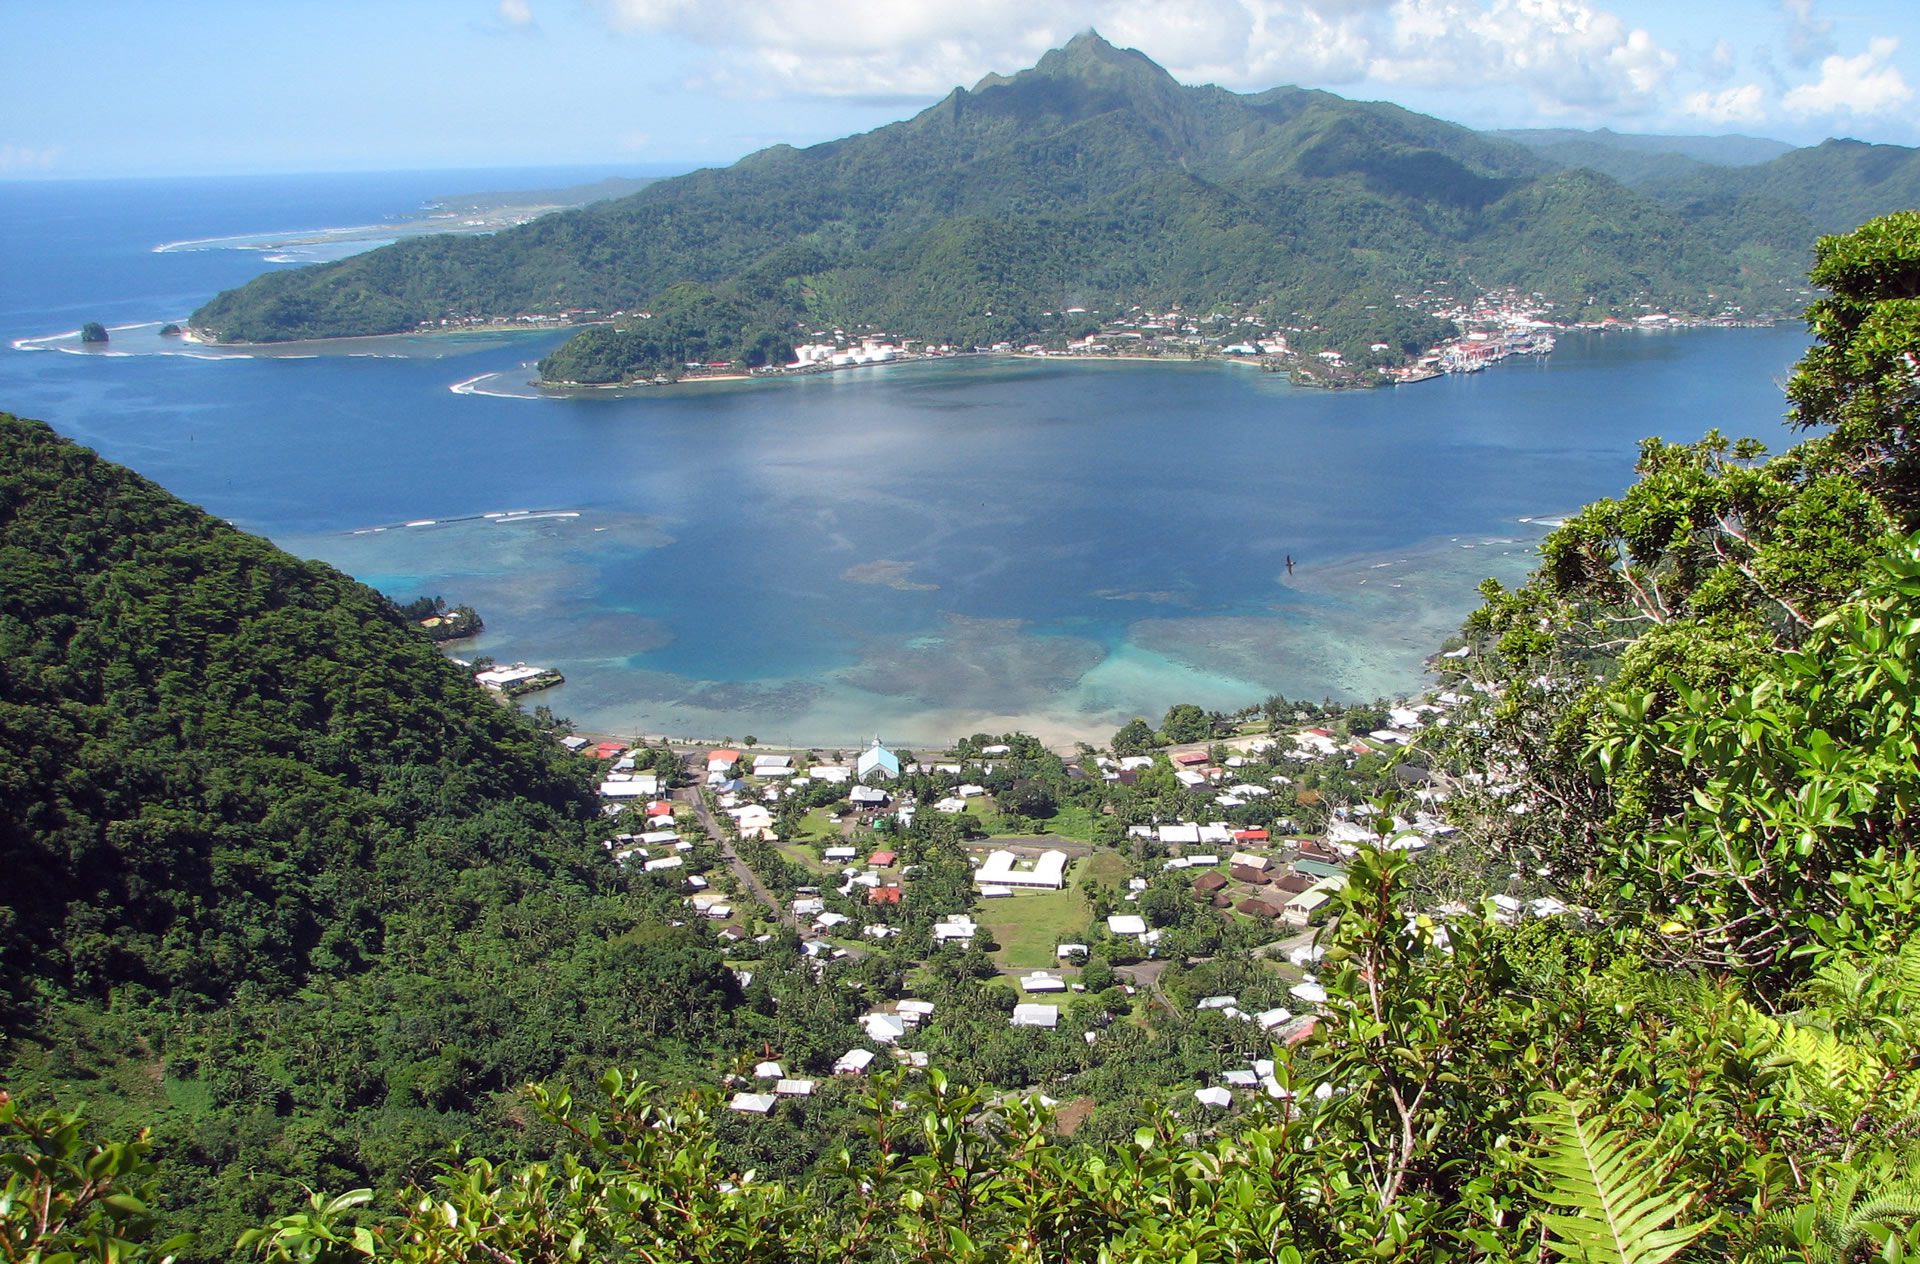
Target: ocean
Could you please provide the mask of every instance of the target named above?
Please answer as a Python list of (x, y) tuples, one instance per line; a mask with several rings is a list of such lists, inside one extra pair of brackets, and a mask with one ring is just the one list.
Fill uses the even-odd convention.
[[(1103, 737), (1136, 713), (1154, 720), (1176, 701), (1230, 709), (1268, 696), (1364, 699), (1421, 688), (1423, 662), (1474, 605), (1482, 578), (1523, 579), (1549, 521), (1629, 485), (1640, 438), (1694, 439), (1710, 428), (1786, 446), (1780, 384), (1807, 344), (1804, 327), (1563, 336), (1554, 354), (1389, 391), (1334, 393), (1294, 389), (1278, 376), (1221, 364), (1063, 364), (992, 357), (867, 368), (796, 380), (675, 386), (614, 398), (527, 398), (531, 363), (560, 340), (550, 333), (369, 340), (256, 355), (210, 355), (153, 332), (287, 254), (218, 244), (155, 251), (170, 243), (379, 223), (416, 212), (427, 198), (479, 189), (555, 187), (618, 172), (574, 169), (0, 184), (0, 409), (34, 417), (282, 548), (335, 565), (399, 599), (435, 594), (479, 608), (488, 630), (453, 652), (559, 667), (568, 683), (533, 698), (592, 731), (847, 747), (877, 735), (905, 746), (1019, 728), (1055, 741)], [(48, 339), (92, 319), (118, 329), (104, 354)]]

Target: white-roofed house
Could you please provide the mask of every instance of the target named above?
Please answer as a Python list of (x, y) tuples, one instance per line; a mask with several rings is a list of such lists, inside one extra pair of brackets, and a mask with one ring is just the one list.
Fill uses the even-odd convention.
[(834, 1075), (857, 1075), (864, 1074), (876, 1055), (873, 1051), (857, 1047), (848, 1051), (837, 1060), (833, 1069)]
[(771, 1093), (740, 1092), (735, 1094), (729, 1103), (729, 1108), (737, 1112), (764, 1116), (770, 1114), (778, 1099)]
[(891, 1045), (904, 1036), (908, 1025), (898, 1014), (870, 1013), (860, 1019), (861, 1024), (867, 1032), (869, 1038), (878, 1043)]
[(1018, 1027), (1036, 1027), (1050, 1030), (1057, 1026), (1059, 1009), (1056, 1005), (1041, 1003), (1020, 1003), (1015, 1006), (1009, 1024)]

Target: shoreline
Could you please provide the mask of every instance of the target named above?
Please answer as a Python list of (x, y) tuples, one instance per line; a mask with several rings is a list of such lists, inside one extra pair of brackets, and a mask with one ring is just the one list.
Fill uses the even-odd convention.
[(137, 328), (175, 323), (181, 326), (180, 338), (184, 342), (214, 350), (236, 350), (298, 347), (419, 337), (440, 337), (464, 334), (481, 334), (550, 333), (584, 329), (611, 322), (593, 322), (561, 326), (518, 323), (491, 324), (369, 334), (334, 335), (312, 338), (267, 341), (255, 340), (219, 341), (205, 338), (183, 318), (171, 321), (164, 319), (136, 323), (118, 328)]

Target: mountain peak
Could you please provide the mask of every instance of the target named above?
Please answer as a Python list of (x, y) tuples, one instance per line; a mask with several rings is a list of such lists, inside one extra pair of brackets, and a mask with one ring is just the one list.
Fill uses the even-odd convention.
[(1104, 81), (1126, 76), (1144, 76), (1157, 80), (1171, 80), (1171, 76), (1160, 66), (1138, 50), (1117, 48), (1090, 27), (1076, 35), (1063, 46), (1045, 53), (1034, 68), (1036, 73), (1052, 76)]

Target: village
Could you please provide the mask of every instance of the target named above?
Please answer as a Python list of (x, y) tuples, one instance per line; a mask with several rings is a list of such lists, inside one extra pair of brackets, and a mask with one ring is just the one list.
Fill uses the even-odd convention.
[[(1604, 333), (1772, 324), (1771, 316), (1753, 317), (1729, 304), (1706, 316), (1668, 311), (1647, 298), (1632, 305), (1633, 315), (1612, 314), (1585, 320), (1568, 319), (1545, 296), (1506, 287), (1461, 294), (1442, 282), (1413, 293), (1395, 294), (1389, 307), (1428, 317), (1454, 332), (1413, 345), (1326, 326), (1301, 312), (1280, 320), (1248, 304), (1216, 303), (1201, 316), (1174, 305), (1158, 312), (1142, 304), (1118, 305), (1108, 311), (1073, 305), (1039, 314), (1058, 331), (1015, 341), (968, 346), (892, 334), (870, 326), (800, 329), (790, 362), (751, 368), (732, 360), (688, 361), (674, 378), (656, 377), (652, 384), (788, 376), (979, 355), (1081, 360), (1211, 361), (1242, 364), (1288, 375), (1295, 385), (1340, 389), (1414, 384), (1447, 375), (1479, 372), (1511, 357), (1551, 354), (1558, 334), (1573, 329)], [(559, 312), (452, 316), (420, 322), (419, 332), (576, 328), (646, 317), (647, 313), (576, 308)], [(1386, 328), (1395, 322), (1383, 316), (1361, 323)]]
[[(758, 1119), (845, 1080), (927, 1067), (948, 1014), (931, 998), (937, 980), (978, 979), (965, 1020), (977, 1045), (987, 1011), (1042, 1065), (1045, 1041), (1081, 1041), (1090, 1055), (1119, 1032), (1179, 1025), (1206, 1033), (1204, 1063), (1178, 1093), (1196, 1109), (1222, 1111), (1294, 1091), (1275, 1078), (1273, 1050), (1305, 1041), (1329, 996), (1316, 971), (1350, 860), (1367, 844), (1417, 854), (1443, 848), (1454, 833), (1446, 805), (1464, 786), (1423, 766), (1420, 745), (1481, 699), (1468, 681), (1413, 702), (1357, 708), (1297, 725), (1216, 720), (1207, 738), (1122, 754), (1084, 746), (1065, 759), (1023, 735), (976, 735), (937, 755), (895, 751), (877, 737), (860, 750), (768, 751), (751, 742), (700, 747), (564, 737), (565, 746), (599, 765), (611, 860), (679, 894), (687, 921), (717, 938), (742, 989), (751, 989), (770, 956), (795, 947), (813, 979), (834, 980), (859, 1002), (837, 1037), (816, 1031), (811, 1050), (749, 1049), (725, 1080), (731, 1111)], [(1554, 918), (1571, 910), (1515, 876), (1434, 908), (1434, 917)], [(1366, 786), (1398, 793), (1386, 811), (1353, 791)], [(1045, 1079), (1008, 1088), (1066, 1092)]]

